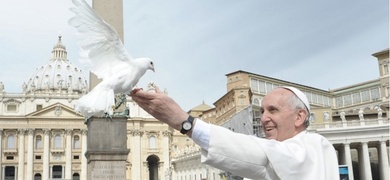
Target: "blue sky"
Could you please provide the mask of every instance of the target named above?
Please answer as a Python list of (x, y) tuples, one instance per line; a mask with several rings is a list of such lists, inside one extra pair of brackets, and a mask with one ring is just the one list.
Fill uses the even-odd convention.
[[(187, 111), (203, 102), (211, 105), (226, 92), (226, 74), (239, 70), (242, 70), (326, 90), (337, 88), (378, 78), (379, 74), (376, 60), (371, 54), (389, 47), (389, 0), (348, 0), (340, 1), (334, 0), (324, 1), (302, 0), (287, 1), (253, 0), (216, 0), (212, 1), (200, 0), (124, 0), (124, 12), (125, 46), (133, 57), (149, 57), (154, 60), (156, 73), (149, 71), (140, 81), (139, 86), (144, 87), (152, 81), (165, 90)], [(27, 82), (39, 66), (49, 61), (53, 46), (57, 43), (58, 35), (62, 35), (62, 42), (67, 48), (69, 60), (88, 75), (88, 70), (78, 62), (78, 47), (74, 29), (66, 23), (72, 15), (69, 10), (72, 4), (67, 0), (15, 0), (13, 1), (0, 1), (0, 54), (2, 64), (0, 68), (0, 81), (4, 83), (7, 93), (21, 93), (23, 82)]]

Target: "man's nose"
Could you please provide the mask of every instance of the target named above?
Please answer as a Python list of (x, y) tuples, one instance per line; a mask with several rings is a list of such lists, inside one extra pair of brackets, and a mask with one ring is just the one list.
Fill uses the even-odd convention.
[(270, 119), (267, 112), (264, 111), (261, 116), (261, 122), (263, 123), (269, 121)]

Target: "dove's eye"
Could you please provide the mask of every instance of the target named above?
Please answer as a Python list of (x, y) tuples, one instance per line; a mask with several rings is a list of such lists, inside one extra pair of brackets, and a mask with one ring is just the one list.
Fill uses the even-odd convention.
[(149, 62), (151, 63), (149, 64), (153, 66), (153, 62)]

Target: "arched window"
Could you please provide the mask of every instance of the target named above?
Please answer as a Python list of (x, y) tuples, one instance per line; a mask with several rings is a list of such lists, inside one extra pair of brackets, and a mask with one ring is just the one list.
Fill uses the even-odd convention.
[(36, 149), (42, 149), (42, 136), (38, 135), (37, 137), (36, 135), (36, 144), (35, 145)]
[(80, 175), (78, 173), (74, 173), (73, 176), (73, 180), (79, 180), (80, 179)]
[(34, 175), (34, 180), (41, 180), (42, 179), (41, 174), (38, 173)]
[(60, 135), (58, 133), (56, 136), (55, 134), (54, 141), (54, 148), (62, 148), (62, 139)]
[(16, 147), (15, 140), (15, 136), (12, 134), (10, 134), (7, 139), (7, 148), (10, 149), (15, 149)]
[(150, 136), (149, 141), (149, 148), (151, 149), (155, 149), (156, 147), (156, 140), (155, 136), (151, 135), (153, 136)]
[(253, 104), (259, 106), (260, 106), (260, 104), (259, 99), (255, 98), (254, 97)]
[(73, 148), (76, 149), (80, 149), (80, 145), (79, 136), (75, 135), (77, 136), (74, 136), (73, 144)]

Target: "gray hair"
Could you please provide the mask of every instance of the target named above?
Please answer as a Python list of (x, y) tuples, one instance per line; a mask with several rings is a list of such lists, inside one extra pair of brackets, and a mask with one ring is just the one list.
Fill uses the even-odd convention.
[(293, 92), (292, 94), (288, 100), (288, 103), (292, 109), (296, 109), (297, 110), (301, 109), (305, 111), (306, 111), (307, 115), (305, 120), (304, 123), (306, 129), (310, 124), (310, 112), (302, 101), (302, 100), (297, 97)]

